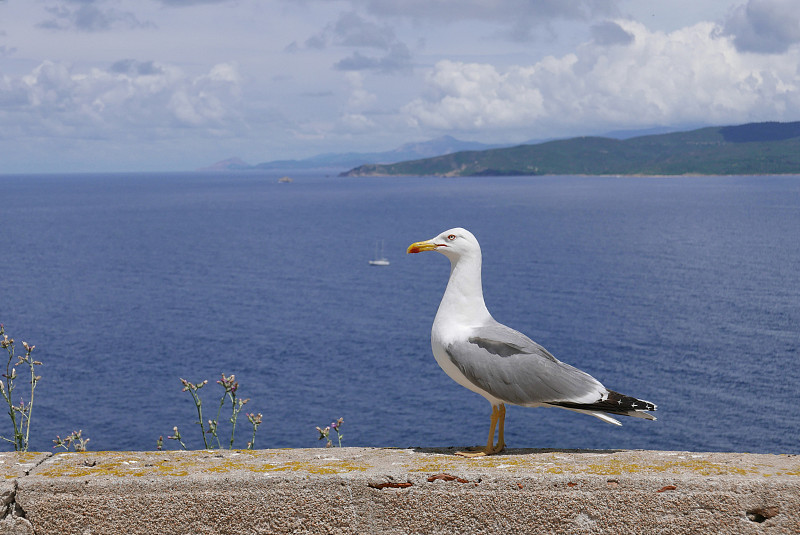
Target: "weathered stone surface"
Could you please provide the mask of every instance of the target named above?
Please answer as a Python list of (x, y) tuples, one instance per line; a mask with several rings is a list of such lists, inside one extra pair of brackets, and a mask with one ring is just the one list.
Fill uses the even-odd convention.
[(0, 535), (34, 535), (33, 527), (27, 519), (10, 515), (0, 520)]
[(24, 512), (15, 501), (18, 478), (23, 477), (42, 461), (52, 455), (48, 453), (30, 453), (0, 452), (0, 535), (33, 535), (33, 529), (30, 523), (23, 517)]
[(452, 450), (419, 449), (336, 448), (223, 452), (110, 452), (56, 455), (17, 480), (16, 502), (22, 507), (36, 534), (131, 534), (392, 533), (648, 533), (655, 534), (738, 533), (800, 533), (800, 456), (640, 451), (580, 451), (512, 450), (490, 458), (466, 459), (452, 455)]

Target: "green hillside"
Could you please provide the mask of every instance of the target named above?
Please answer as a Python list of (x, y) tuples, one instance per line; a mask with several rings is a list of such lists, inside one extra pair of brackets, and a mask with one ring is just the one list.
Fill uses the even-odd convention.
[(398, 175), (431, 176), (568, 175), (672, 175), (695, 174), (723, 175), (740, 174), (800, 174), (800, 122), (784, 123), (771, 122), (721, 127), (711, 127), (685, 132), (646, 136), (622, 140), (599, 137), (583, 137), (498, 149), (459, 152), (437, 157), (385, 165), (377, 164), (363, 165), (342, 174), (342, 176), (387, 176)]

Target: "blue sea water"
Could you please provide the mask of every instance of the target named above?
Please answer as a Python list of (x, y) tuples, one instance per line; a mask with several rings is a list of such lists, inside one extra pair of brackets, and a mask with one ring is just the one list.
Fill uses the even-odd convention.
[[(496, 319), (528, 334), (562, 360), (591, 373), (610, 388), (658, 403), (657, 423), (626, 417), (621, 428), (570, 411), (509, 407), (505, 439), (510, 448), (609, 448), (796, 453), (800, 450), (800, 368), (800, 177), (660, 177), (342, 178), (319, 175), (297, 176), (292, 184), (279, 184), (275, 174), (239, 172), (171, 174), (0, 176), (0, 319), (10, 336), (36, 345), (35, 356), (42, 362), (33, 415), (31, 449), (49, 450), (55, 437), (81, 428), (93, 450), (151, 450), (178, 425), (189, 447), (200, 447), (194, 405), (178, 379), (210, 382), (202, 391), (206, 418), (214, 416), (221, 390), (214, 382), (221, 373), (235, 374), (248, 412), (264, 413), (256, 447), (318, 447), (316, 428), (343, 416), (344, 446), (471, 446), (485, 443), (491, 407), (484, 399), (453, 383), (437, 366), (430, 351), (429, 330), (449, 274), (449, 262), (438, 254), (405, 255), (406, 246), (457, 225), (471, 229), (484, 247), (484, 298)], [(390, 267), (369, 267), (377, 240), (384, 240)], [(240, 418), (237, 446), (249, 440), (247, 422)], [(0, 416), (0, 434), (10, 436), (9, 419)]]

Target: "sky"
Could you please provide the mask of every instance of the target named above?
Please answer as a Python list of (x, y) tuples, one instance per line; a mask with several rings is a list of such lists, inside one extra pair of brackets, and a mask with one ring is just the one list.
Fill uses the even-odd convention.
[(0, 173), (22, 173), (193, 170), (233, 156), (254, 163), (342, 152), (377, 152), (446, 135), (487, 143), (511, 143), (661, 127), (682, 128), (751, 122), (800, 120), (800, 8), (795, 0), (81, 0), (0, 0)]

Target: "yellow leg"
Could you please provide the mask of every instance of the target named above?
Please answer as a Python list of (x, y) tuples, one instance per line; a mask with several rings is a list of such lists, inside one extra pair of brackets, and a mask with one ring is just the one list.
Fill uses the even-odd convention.
[(491, 422), (490, 425), (490, 430), (485, 451), (487, 455), (493, 453), (494, 447), (493, 448), (495, 431), (497, 425), (499, 413), (498, 407), (494, 406), (492, 408)]
[(505, 448), (504, 437), (504, 423), (506, 412), (505, 405), (501, 403), (499, 407), (499, 414), (498, 419), (499, 423), (498, 436), (498, 441), (493, 453), (498, 453)]
[[(492, 411), (489, 435), (486, 448), (482, 450), (470, 452), (455, 452), (458, 455), (471, 458), (490, 455), (498, 453), (503, 450), (505, 446), (504, 441), (504, 423), (506, 410), (504, 404), (501, 403), (499, 406), (493, 406)], [(494, 444), (495, 429), (498, 429), (498, 441), (496, 447)]]

